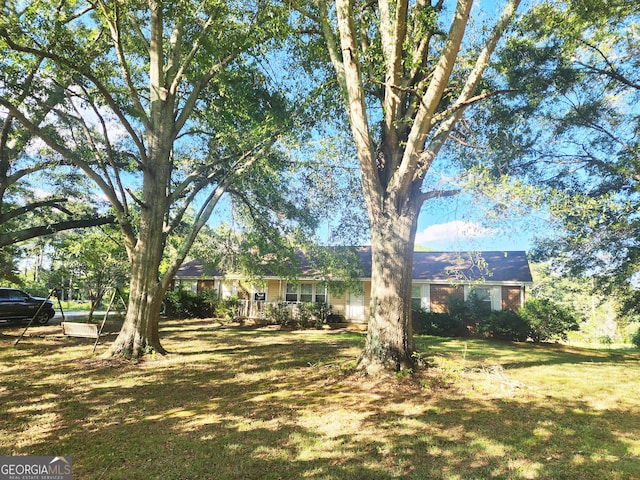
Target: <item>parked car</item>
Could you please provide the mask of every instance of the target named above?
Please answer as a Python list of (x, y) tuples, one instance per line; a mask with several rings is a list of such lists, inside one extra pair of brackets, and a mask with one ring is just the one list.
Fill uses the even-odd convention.
[[(28, 321), (38, 312), (38, 314), (33, 323), (39, 325), (45, 325), (55, 314), (52, 300), (47, 300), (43, 298), (34, 297), (23, 291), (11, 288), (0, 288), (0, 323)], [(42, 306), (39, 312), (37, 310)]]

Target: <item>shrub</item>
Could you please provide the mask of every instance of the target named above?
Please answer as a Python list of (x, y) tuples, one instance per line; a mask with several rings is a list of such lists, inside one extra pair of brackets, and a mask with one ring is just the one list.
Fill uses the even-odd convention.
[(412, 312), (413, 328), (416, 333), (438, 336), (451, 337), (460, 335), (463, 331), (461, 322), (459, 318), (447, 313), (437, 313), (425, 311), (423, 308)]
[(463, 300), (455, 297), (450, 298), (448, 304), (448, 309), (456, 324), (460, 325), (460, 330), (458, 335), (463, 336), (475, 336), (483, 334), (483, 323), (491, 313), (490, 306), (478, 296), (476, 292), (472, 292), (467, 300)]
[(481, 320), (478, 329), (479, 333), (487, 337), (504, 340), (517, 341), (526, 341), (530, 333), (530, 324), (515, 312), (508, 310), (490, 312)]
[(344, 315), (343, 315), (336, 313), (330, 313), (327, 317), (326, 322), (330, 324), (342, 323), (346, 321)]
[(526, 302), (524, 306), (520, 309), (519, 314), (530, 326), (529, 336), (535, 343), (554, 340), (567, 340), (567, 332), (572, 331), (579, 330), (579, 324), (575, 315), (567, 308), (559, 305), (547, 299), (533, 299)]
[(228, 321), (233, 320), (238, 314), (238, 307), (242, 304), (242, 300), (236, 296), (232, 296), (224, 299), (215, 301), (213, 310), (215, 314), (218, 318), (222, 318)]
[(266, 316), (269, 320), (278, 325), (287, 326), (291, 325), (293, 322), (293, 318), (290, 307), (286, 302), (279, 302), (275, 304), (267, 304), (265, 311)]
[(165, 298), (166, 312), (168, 316), (177, 317), (186, 317), (206, 318), (212, 315), (213, 311), (209, 296), (206, 292), (200, 293), (195, 293), (179, 288), (179, 289), (167, 292)]
[(539, 342), (559, 339), (566, 340), (568, 331), (579, 330), (578, 320), (570, 310), (545, 299), (536, 299), (528, 301), (522, 309), (517, 313), (508, 310), (498, 311), (489, 311), (485, 302), (472, 296), (466, 301), (456, 298), (451, 298), (448, 305), (449, 313), (438, 313), (428, 312), (422, 309), (413, 311), (413, 328), (416, 333), (439, 336), (476, 336), (515, 341), (526, 341), (530, 338), (533, 342)]
[(308, 303), (298, 304), (296, 319), (297, 325), (303, 328), (318, 328), (327, 323), (327, 319), (331, 313), (331, 306), (325, 303), (319, 302), (310, 302)]
[(315, 302), (302, 303), (291, 305), (284, 302), (278, 302), (280, 303), (267, 305), (266, 310), (266, 315), (269, 320), (278, 325), (305, 328), (318, 328), (332, 319), (331, 306), (325, 303)]
[(450, 297), (447, 306), (448, 314), (451, 318), (451, 322), (459, 328), (456, 331), (455, 336), (468, 336), (472, 335), (477, 331), (476, 327), (478, 314), (480, 312), (473, 311), (472, 306), (470, 303), (456, 297)]

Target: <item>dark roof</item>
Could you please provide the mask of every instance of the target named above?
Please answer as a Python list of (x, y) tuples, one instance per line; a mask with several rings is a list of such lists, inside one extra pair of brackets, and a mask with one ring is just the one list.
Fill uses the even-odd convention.
[(532, 282), (532, 277), (525, 251), (486, 251), (484, 252), (414, 252), (413, 279), (444, 280), (467, 280), (471, 281), (482, 280), (500, 282)]
[[(525, 251), (494, 251), (472, 252), (421, 252), (414, 252), (413, 272), (412, 279), (417, 280), (463, 281), (482, 281), (532, 283), (532, 277)], [(371, 278), (371, 247), (358, 247), (358, 253), (363, 269), (363, 278)]]
[(176, 273), (176, 277), (189, 277), (193, 278), (208, 277), (220, 277), (224, 276), (224, 272), (213, 268), (208, 267), (206, 264), (199, 260), (191, 260), (181, 265)]
[[(532, 277), (525, 251), (484, 251), (482, 252), (414, 252), (413, 280), (466, 282), (483, 281), (506, 283), (532, 283)], [(223, 272), (205, 268), (204, 264), (197, 260), (184, 263), (178, 271), (176, 276), (196, 278), (203, 277), (223, 277)], [(356, 248), (362, 268), (362, 278), (371, 278), (371, 246)], [(313, 278), (317, 273), (302, 254), (300, 254), (301, 277)]]

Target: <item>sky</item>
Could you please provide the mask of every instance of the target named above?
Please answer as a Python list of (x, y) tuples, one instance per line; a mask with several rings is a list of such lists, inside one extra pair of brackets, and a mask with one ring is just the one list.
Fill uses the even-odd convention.
[(415, 245), (437, 251), (496, 250), (511, 251), (515, 250), (530, 251), (534, 246), (536, 237), (545, 237), (553, 233), (548, 230), (543, 214), (539, 212), (524, 212), (519, 216), (491, 221), (487, 220), (485, 212), (471, 199), (462, 195), (451, 199), (426, 204), (422, 210), (419, 219)]

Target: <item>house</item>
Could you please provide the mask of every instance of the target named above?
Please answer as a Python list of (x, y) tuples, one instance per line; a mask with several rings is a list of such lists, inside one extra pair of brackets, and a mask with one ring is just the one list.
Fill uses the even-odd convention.
[[(533, 281), (525, 251), (487, 251), (483, 252), (414, 252), (412, 305), (434, 312), (445, 312), (451, 298), (468, 299), (472, 292), (492, 310), (515, 310), (524, 304), (526, 289)], [(243, 300), (242, 316), (262, 316), (266, 304), (284, 302), (293, 306), (299, 303), (323, 302), (331, 305), (333, 313), (342, 316), (347, 322), (362, 323), (366, 321), (365, 310), (370, 301), (371, 283), (371, 247), (359, 247), (355, 249), (361, 267), (360, 288), (340, 293), (331, 293), (317, 272), (301, 254), (301, 273), (294, 282), (265, 273), (259, 285), (249, 283), (239, 275), (218, 271), (207, 271), (203, 262), (191, 261), (183, 264), (176, 274), (175, 285), (197, 292), (214, 289), (220, 299), (235, 295)]]

